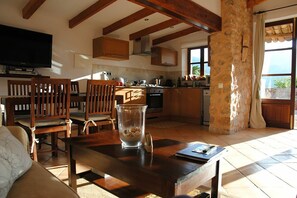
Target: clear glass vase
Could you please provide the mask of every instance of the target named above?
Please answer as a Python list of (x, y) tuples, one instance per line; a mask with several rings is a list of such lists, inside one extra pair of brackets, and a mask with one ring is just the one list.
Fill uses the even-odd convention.
[(116, 106), (118, 119), (118, 127), (120, 139), (122, 143), (122, 147), (125, 148), (136, 148), (140, 147), (142, 143), (142, 139), (144, 138), (145, 130), (145, 115), (147, 107), (147, 105), (131, 104), (120, 104)]

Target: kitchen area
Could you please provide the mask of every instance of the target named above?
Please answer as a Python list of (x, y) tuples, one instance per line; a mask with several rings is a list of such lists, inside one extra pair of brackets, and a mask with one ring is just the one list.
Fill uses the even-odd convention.
[[(149, 85), (145, 86), (132, 86), (128, 87), (122, 86), (118, 86), (116, 92), (117, 95), (123, 95), (123, 103), (128, 104), (144, 104), (148, 105), (146, 113), (146, 118), (148, 122), (163, 120), (171, 120), (189, 123), (208, 125), (209, 118), (209, 97), (207, 101), (203, 95), (205, 90), (209, 91), (209, 87), (171, 87), (159, 85), (158, 86)], [(205, 117), (206, 114), (208, 117)]]
[[(132, 46), (126, 41), (119, 39), (114, 39), (103, 37), (99, 37), (93, 40), (92, 79), (112, 79), (118, 81), (118, 85), (116, 95), (123, 95), (123, 103), (128, 104), (144, 104), (148, 105), (146, 117), (147, 122), (151, 122), (161, 120), (171, 120), (191, 123), (209, 125), (209, 94), (210, 76), (189, 75), (186, 70), (187, 62), (185, 58), (188, 52), (184, 49), (175, 50), (175, 46), (151, 46), (150, 38), (147, 36), (139, 40), (133, 41)], [(128, 60), (130, 66), (125, 66)], [(180, 71), (180, 64), (182, 64), (182, 71)], [(117, 66), (111, 65), (113, 61)], [(208, 97), (204, 97), (207, 91)], [(135, 62), (139, 64), (134, 66)]]
[[(171, 120), (190, 123), (208, 125), (209, 123), (209, 95), (210, 76), (188, 75), (186, 69), (181, 72), (179, 64), (185, 65), (181, 68), (188, 64), (185, 58), (187, 55), (187, 50), (175, 50), (174, 46), (151, 47), (148, 36), (142, 42), (138, 41), (133, 41), (133, 46), (129, 46), (128, 42), (118, 39), (114, 39), (103, 37), (99, 37), (93, 40), (93, 57), (90, 65), (92, 68), (92, 79), (111, 80), (116, 80), (118, 83), (116, 94), (123, 96), (123, 103), (128, 104), (144, 104), (148, 105), (146, 117), (147, 122), (151, 122), (161, 120)], [(82, 85), (84, 80), (79, 80)], [(79, 56), (76, 60), (82, 59)], [(209, 94), (205, 97), (206, 92)]]

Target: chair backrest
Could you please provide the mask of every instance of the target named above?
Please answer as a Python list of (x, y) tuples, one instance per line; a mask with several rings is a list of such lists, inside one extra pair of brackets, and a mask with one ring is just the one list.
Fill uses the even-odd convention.
[[(11, 96), (29, 96), (31, 92), (31, 81), (25, 80), (9, 80), (7, 81), (8, 89), (8, 95)], [(30, 105), (28, 104), (25, 104), (21, 105), (15, 105), (15, 114), (17, 115), (21, 115), (30, 114)]]
[[(71, 95), (79, 95), (80, 91), (79, 90), (79, 85), (78, 81), (71, 81)], [(70, 104), (70, 108), (79, 108), (80, 106), (80, 102), (72, 102), (71, 100)]]
[(77, 81), (71, 81), (71, 94), (79, 94), (79, 82)]
[(63, 79), (41, 78), (32, 78), (31, 85), (32, 90), (31, 93), (31, 107), (35, 107), (31, 109), (31, 127), (35, 126), (34, 125), (35, 121), (40, 120), (56, 119), (60, 118), (68, 120), (70, 116), (69, 110), (70, 106), (70, 89), (71, 83), (70, 79)]
[(86, 105), (86, 114), (85, 119), (88, 120), (89, 116), (92, 115), (99, 114), (112, 115), (115, 109), (114, 110), (115, 100), (115, 91), (117, 83), (116, 81), (112, 80), (88, 80), (87, 83)]
[(31, 91), (31, 81), (23, 80), (9, 80), (7, 81), (8, 89), (8, 95), (11, 96), (29, 96), (29, 94)]

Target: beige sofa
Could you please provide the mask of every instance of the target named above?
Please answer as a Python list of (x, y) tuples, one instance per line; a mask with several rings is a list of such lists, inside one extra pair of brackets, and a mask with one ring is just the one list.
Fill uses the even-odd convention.
[[(71, 189), (71, 188), (48, 171), (37, 162), (33, 161), (31, 168), (27, 171), (14, 182), (7, 195), (7, 198), (38, 198), (42, 197), (43, 198), (56, 198), (60, 197), (67, 198), (72, 198), (79, 197), (77, 193)], [(15, 126), (13, 127), (7, 127), (10, 132), (27, 148), (29, 143), (28, 141), (28, 137), (25, 131), (20, 127)]]

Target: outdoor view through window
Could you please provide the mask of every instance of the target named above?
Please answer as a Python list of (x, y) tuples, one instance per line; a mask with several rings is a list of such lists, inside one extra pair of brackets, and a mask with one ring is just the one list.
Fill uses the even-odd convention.
[(264, 63), (262, 72), (261, 87), (261, 98), (266, 99), (281, 99), (290, 100), (291, 89), (292, 67), (292, 60), (293, 44), (292, 40), (293, 24), (292, 23), (288, 24), (284, 24), (270, 27), (266, 27), (265, 48)]
[(198, 76), (198, 77), (201, 76), (210, 75), (210, 68), (208, 64), (208, 47), (206, 46), (202, 46), (204, 47), (191, 48), (190, 47), (188, 52), (189, 56), (189, 59), (188, 57), (189, 62), (188, 65), (189, 65), (188, 72), (189, 70), (189, 75)]

